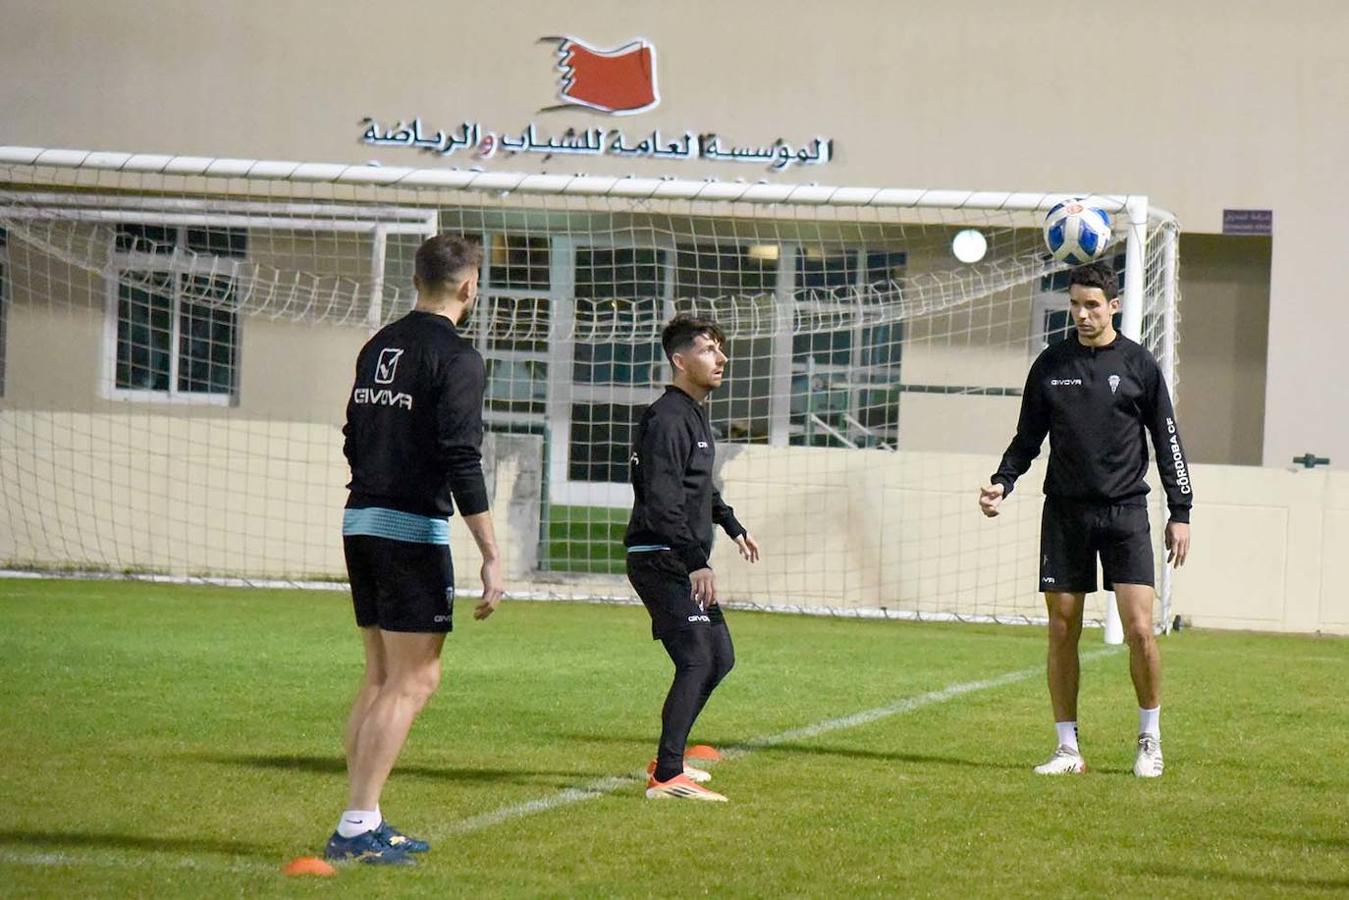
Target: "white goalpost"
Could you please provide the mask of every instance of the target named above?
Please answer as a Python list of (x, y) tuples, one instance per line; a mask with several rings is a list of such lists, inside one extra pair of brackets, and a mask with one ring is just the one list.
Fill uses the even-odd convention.
[[(488, 363), (485, 459), (514, 595), (626, 600), (621, 539), (631, 497), (625, 474), (632, 425), (667, 380), (658, 331), (678, 311), (716, 319), (728, 335), (728, 380), (710, 404), (724, 495), (765, 549), (764, 562), (748, 568), (720, 541), (712, 561), (733, 604), (836, 614), (985, 621), (1041, 621), (1044, 609), (1034, 586), (1043, 455), (997, 521), (980, 517), (975, 500), (1012, 433), (1027, 368), (1042, 347), (1066, 334), (1066, 272), (1044, 253), (1039, 220), (1065, 193), (958, 191), (474, 172), (0, 147), (0, 566), (15, 570), (291, 581), (343, 579), (339, 526), (346, 474), (339, 433), (356, 350), (372, 331), (411, 309), (413, 252), (425, 236), (447, 230), (476, 237), (485, 247), (479, 307), (465, 326)], [(1122, 333), (1148, 346), (1177, 390), (1178, 223), (1142, 196), (1099, 196), (1118, 224), (1110, 257), (1123, 276)], [(971, 263), (952, 256), (952, 237), (971, 228), (985, 238), (987, 254)], [(451, 526), (464, 589), (473, 590), (473, 542)], [(1170, 583), (1159, 564), (1159, 626), (1169, 622)], [(1153, 520), (1160, 540), (1165, 502), (1153, 483)], [(1114, 605), (1098, 595), (1087, 615), (1102, 623)]]

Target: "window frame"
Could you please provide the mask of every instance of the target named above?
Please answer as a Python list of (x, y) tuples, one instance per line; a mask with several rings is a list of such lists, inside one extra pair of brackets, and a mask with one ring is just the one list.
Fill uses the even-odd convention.
[(9, 283), (12, 277), (8, 248), (8, 237), (4, 230), (0, 228), (0, 398), (6, 397), (7, 381), (8, 345), (8, 319), (10, 303), (10, 290)]
[[(829, 405), (822, 408), (826, 415), (839, 415), (843, 420), (840, 434), (851, 440), (859, 427), (867, 435), (881, 439), (881, 446), (887, 446), (898, 439), (899, 425), (877, 427), (863, 426), (862, 395), (900, 383), (905, 325), (904, 321), (898, 321), (900, 359), (893, 362), (863, 364), (867, 331), (881, 326), (857, 324), (814, 335), (848, 334), (849, 340), (846, 351), (828, 351), (848, 353), (848, 363), (818, 362), (814, 353), (797, 351), (794, 338), (790, 349), (789, 368), (790, 372), (786, 432), (789, 445), (811, 446), (819, 430), (811, 419), (816, 413), (815, 396), (829, 397)], [(845, 290), (864, 291), (869, 284), (870, 256), (876, 254), (902, 256), (906, 282), (910, 250), (850, 242), (838, 251), (850, 257), (853, 271)], [(841, 376), (846, 382), (844, 408), (834, 408), (832, 397), (839, 389), (815, 389), (814, 382), (818, 379), (825, 382)], [(801, 269), (805, 249), (798, 247), (793, 274), (792, 294), (797, 296), (804, 290), (801, 286)], [(845, 309), (856, 301), (835, 302), (822, 296), (803, 301), (799, 298), (795, 301)], [(799, 393), (807, 398), (806, 410), (796, 409), (798, 394), (796, 384), (804, 378), (805, 390)], [(862, 383), (853, 381), (860, 371), (881, 379)], [(821, 294), (833, 291), (820, 288)]]
[[(170, 253), (117, 250), (114, 238), (105, 275), (105, 305), (102, 376), (100, 380), (100, 394), (104, 399), (137, 403), (213, 406), (237, 406), (240, 400), (241, 353), (243, 318), (239, 310), (235, 309), (234, 338), (231, 387), (228, 392), (186, 391), (178, 387), (181, 358), (181, 322), (183, 314), (183, 296), (182, 281), (183, 277), (224, 278), (236, 283), (240, 268), (246, 265), (248, 256), (218, 256), (186, 250), (190, 225), (167, 226), (176, 232), (175, 245)], [(166, 390), (117, 387), (117, 378), (121, 291), (126, 272), (167, 275), (172, 277), (173, 307), (171, 315), (169, 385)]]

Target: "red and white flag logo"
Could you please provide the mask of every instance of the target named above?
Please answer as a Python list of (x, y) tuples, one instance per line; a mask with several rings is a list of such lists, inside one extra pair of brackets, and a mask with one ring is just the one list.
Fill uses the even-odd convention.
[(654, 108), (659, 102), (656, 78), (656, 48), (644, 38), (637, 38), (615, 49), (603, 50), (573, 38), (554, 38), (559, 42), (557, 68), (563, 73), (559, 97), (565, 104), (578, 105), (616, 115), (636, 114)]

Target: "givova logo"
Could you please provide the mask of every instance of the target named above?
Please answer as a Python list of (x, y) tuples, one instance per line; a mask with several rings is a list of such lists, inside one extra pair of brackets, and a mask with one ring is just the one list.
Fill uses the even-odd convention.
[(412, 396), (404, 392), (394, 392), (388, 389), (354, 388), (352, 398), (352, 402), (358, 405), (368, 405), (398, 407), (409, 410), (413, 408)]
[(395, 378), (397, 365), (404, 352), (403, 348), (383, 348), (378, 359), (374, 380), (376, 384), (391, 384)]
[(1081, 378), (1066, 378), (1060, 379), (1056, 378), (1050, 380), (1049, 384), (1052, 386), (1080, 386), (1084, 383)]

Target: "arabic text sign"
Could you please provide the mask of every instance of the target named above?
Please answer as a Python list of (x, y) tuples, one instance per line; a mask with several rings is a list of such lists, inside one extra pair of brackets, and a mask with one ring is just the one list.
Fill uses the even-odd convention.
[(1265, 209), (1223, 209), (1222, 234), (1227, 235), (1272, 235), (1273, 227), (1273, 211)]
[(463, 150), (480, 159), (490, 159), (499, 152), (511, 154), (532, 153), (546, 155), (609, 155), (621, 157), (684, 160), (703, 159), (717, 161), (760, 163), (780, 172), (792, 165), (820, 165), (830, 161), (833, 153), (833, 139), (818, 137), (798, 148), (780, 138), (767, 146), (751, 147), (725, 146), (717, 134), (696, 135), (688, 130), (673, 140), (656, 130), (636, 141), (630, 141), (627, 134), (617, 129), (593, 128), (579, 132), (570, 128), (560, 136), (542, 137), (532, 121), (519, 135), (484, 130), (478, 122), (463, 122), (457, 132), (436, 131), (429, 134), (424, 128), (420, 117), (398, 123), (386, 130), (376, 120), (366, 117), (361, 141), (369, 145), (407, 147), (447, 156)]

